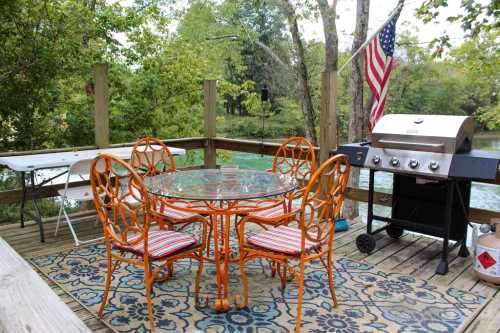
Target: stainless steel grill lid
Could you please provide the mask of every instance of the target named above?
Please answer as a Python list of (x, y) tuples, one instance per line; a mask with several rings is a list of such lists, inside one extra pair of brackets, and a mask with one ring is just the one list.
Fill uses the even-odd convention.
[(474, 129), (474, 117), (466, 116), (432, 115), (390, 114), (382, 117), (377, 123), (371, 135), (371, 143), (372, 147), (398, 149), (453, 154), (460, 150), (465, 152), (470, 150)]
[(467, 116), (390, 114), (381, 118), (376, 125), (371, 136), (371, 142), (366, 142), (342, 145), (338, 148), (340, 152), (348, 155), (352, 165), (391, 172), (417, 176), (443, 179), (451, 177), (477, 179), (495, 179), (500, 161), (500, 153), (496, 152), (471, 150), (471, 146), (474, 129), (474, 118)]

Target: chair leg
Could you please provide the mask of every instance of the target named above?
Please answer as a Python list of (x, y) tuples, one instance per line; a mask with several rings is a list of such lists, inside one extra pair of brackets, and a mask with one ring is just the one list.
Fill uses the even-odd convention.
[(74, 239), (76, 247), (80, 245), (80, 242), (75, 231), (70, 219), (63, 205), (63, 213), (65, 217), (66, 221)]
[(211, 215), (210, 217), (210, 223), (208, 227), (209, 228), (207, 240), (206, 251), (206, 256), (209, 257), (210, 257), (210, 251), (211, 243), (213, 228), (213, 219)]
[(245, 253), (242, 247), (240, 247), (240, 252), (239, 254), (240, 258), (239, 262), (240, 268), (240, 272), (243, 289), (243, 304), (242, 304), (238, 306), (242, 308), (248, 306), (248, 278), (245, 271), (244, 266), (245, 262), (244, 259)]
[(283, 271), (279, 273), (281, 280), (281, 288), (284, 290), (286, 286), (287, 280), (287, 268), (288, 270), (287, 260), (285, 260), (285, 261), (282, 266), (283, 266)]
[(273, 261), (275, 260), (271, 261), (271, 276), (274, 278), (276, 274), (278, 267), (279, 264), (275, 261)]
[(328, 256), (328, 263), (327, 267), (329, 282), (329, 286), (334, 306), (336, 308), (338, 304), (335, 290), (334, 281), (334, 268), (333, 261), (330, 254)]
[(300, 264), (300, 269), (298, 285), (298, 299), (297, 310), (296, 323), (294, 332), (296, 333), (300, 333), (301, 329), (301, 323), (302, 307), (304, 287), (305, 264), (302, 258)]
[(238, 215), (236, 215), (235, 218), (234, 225), (235, 235), (237, 240), (241, 239), (240, 238), (239, 225), (241, 220), (241, 218), (239, 222), (238, 219)]
[(109, 242), (109, 241), (106, 242), (107, 262), (107, 267), (105, 285), (105, 289), (98, 314), (98, 317), (102, 319), (103, 315), (103, 311), (107, 302), (107, 300), (109, 293), (111, 281), (112, 271), (113, 273), (114, 269), (112, 261), (111, 252), (110, 253), (111, 248)]
[[(173, 263), (169, 263), (167, 264), (168, 278), (170, 278), (172, 277), (174, 272), (174, 268)], [(167, 227), (169, 231), (174, 231), (174, 227), (173, 224), (168, 223), (168, 227)], [(162, 231), (164, 228), (163, 224), (161, 227)]]
[(199, 303), (200, 293), (200, 284), (204, 266), (203, 252), (204, 248), (201, 248), (199, 254), (199, 265), (195, 280), (195, 303), (198, 307)]
[(64, 207), (65, 200), (63, 197), (61, 200), (59, 212), (56, 224), (56, 228), (55, 231), (54, 236), (57, 237), (59, 228), (62, 215)]
[(151, 267), (150, 263), (146, 262), (145, 261), (144, 272), (144, 281), (146, 289), (146, 296), (148, 311), (148, 319), (151, 332), (154, 332), (155, 325), (153, 317), (153, 306), (151, 297), (152, 287), (154, 280), (151, 273)]

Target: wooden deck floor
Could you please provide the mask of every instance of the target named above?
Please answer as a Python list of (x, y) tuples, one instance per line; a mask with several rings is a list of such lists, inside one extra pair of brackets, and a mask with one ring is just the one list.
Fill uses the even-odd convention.
[[(445, 276), (436, 275), (434, 271), (439, 260), (439, 252), (441, 248), (441, 242), (427, 237), (406, 233), (400, 240), (394, 240), (383, 234), (377, 235), (377, 250), (368, 256), (359, 252), (356, 248), (354, 240), (356, 236), (364, 231), (365, 225), (359, 220), (352, 223), (349, 231), (337, 235), (335, 243), (335, 257), (349, 257), (353, 259), (366, 261), (385, 271), (394, 271), (418, 277), (429, 281), (434, 284), (446, 285), (473, 292), (483, 296), (489, 296), (493, 298), (479, 315), (468, 327), (466, 332), (500, 332), (500, 316), (498, 310), (500, 306), (500, 294), (499, 289), (480, 282), (474, 277), (471, 267), (472, 258), (461, 258), (457, 256), (456, 249), (450, 256), (450, 272)], [(46, 233), (46, 243), (39, 243), (38, 227), (29, 221), (23, 230), (18, 224), (0, 225), (0, 235), (19, 253), (26, 258), (34, 257), (73, 247), (73, 241), (67, 227), (63, 227), (57, 239), (53, 237), (55, 223), (49, 221), (44, 224)], [(92, 331), (101, 333), (110, 331), (99, 320), (52, 282), (45, 280), (53, 289), (84, 322)], [(82, 239), (91, 238), (100, 232), (100, 227), (94, 227), (93, 219), (76, 226)]]

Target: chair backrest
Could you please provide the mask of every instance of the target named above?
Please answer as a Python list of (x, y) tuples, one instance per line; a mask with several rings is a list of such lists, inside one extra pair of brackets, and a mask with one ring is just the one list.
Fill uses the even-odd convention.
[(64, 191), (64, 196), (66, 196), (71, 178), (73, 176), (78, 176), (82, 179), (80, 180), (85, 180), (89, 177), (90, 173), (91, 164), (93, 163), (93, 159), (84, 159), (75, 162), (69, 166)]
[[(151, 215), (150, 211), (151, 205), (150, 199), (146, 188), (143, 183), (142, 178), (131, 168), (129, 164), (117, 157), (110, 154), (103, 154), (94, 159), (91, 167), (90, 180), (94, 198), (94, 202), (98, 215), (103, 226), (104, 235), (107, 242), (114, 241), (122, 245), (131, 245), (144, 240), (145, 253), (147, 253), (147, 235), (151, 219)], [(135, 235), (132, 240), (129, 239), (131, 235)]]
[(302, 188), (306, 185), (316, 167), (316, 159), (314, 149), (311, 143), (306, 139), (302, 137), (293, 137), (284, 141), (279, 148), (275, 155), (272, 168), (272, 172), (277, 172), (282, 174), (286, 174), (297, 179)]
[(74, 162), (71, 166), (70, 165), (68, 172), (70, 176), (74, 175), (78, 175), (82, 177), (88, 176), (90, 173), (91, 164), (93, 163), (93, 159), (85, 159)]
[(174, 158), (167, 146), (159, 139), (149, 137), (145, 137), (137, 142), (134, 146), (131, 155), (130, 164), (134, 169), (137, 172), (142, 176), (152, 176), (166, 172), (172, 172), (176, 170)]
[(320, 165), (320, 166), (314, 173), (304, 191), (301, 207), (299, 226), (302, 231), (302, 247), (307, 241), (318, 242), (329, 242), (329, 247), (333, 239), (335, 227), (335, 221), (340, 215), (345, 190), (348, 182), (350, 171), (350, 164), (346, 155), (339, 154), (332, 157)]

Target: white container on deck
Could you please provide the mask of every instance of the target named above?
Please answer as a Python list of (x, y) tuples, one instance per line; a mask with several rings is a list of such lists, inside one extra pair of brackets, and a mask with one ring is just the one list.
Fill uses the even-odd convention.
[(494, 219), (490, 224), (495, 225), (496, 231), (495, 233), (491, 232), (486, 233), (478, 237), (475, 247), (474, 269), (479, 279), (500, 286), (500, 219)]

